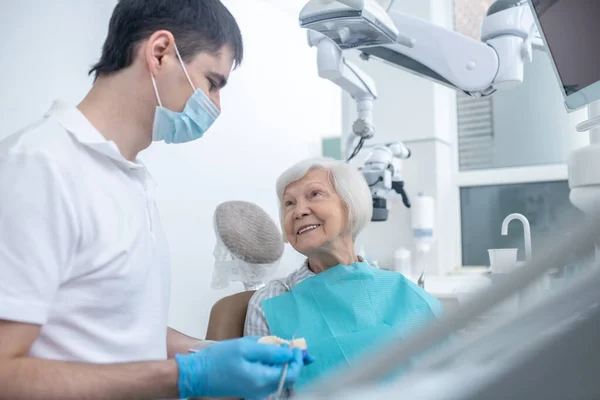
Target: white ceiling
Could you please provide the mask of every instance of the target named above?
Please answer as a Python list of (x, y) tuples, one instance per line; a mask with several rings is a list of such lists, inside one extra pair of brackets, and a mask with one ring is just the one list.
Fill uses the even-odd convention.
[[(260, 0), (273, 6), (287, 13), (293, 14), (298, 16), (300, 12), (304, 5), (308, 3), (309, 0)], [(387, 9), (391, 2), (397, 0), (376, 0), (381, 6)]]
[(301, 10), (308, 1), (309, 0), (259, 0), (269, 4), (285, 12), (290, 14), (294, 14), (295, 16), (299, 16)]

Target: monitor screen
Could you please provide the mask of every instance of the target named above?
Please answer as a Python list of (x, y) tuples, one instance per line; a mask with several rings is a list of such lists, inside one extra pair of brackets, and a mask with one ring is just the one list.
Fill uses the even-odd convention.
[(600, 37), (600, 0), (531, 0), (532, 4), (561, 81), (566, 96), (576, 93), (600, 80), (600, 45), (597, 41)]

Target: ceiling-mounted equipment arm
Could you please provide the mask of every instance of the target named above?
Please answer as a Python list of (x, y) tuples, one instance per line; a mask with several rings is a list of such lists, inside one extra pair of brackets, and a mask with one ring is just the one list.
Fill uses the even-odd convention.
[(482, 25), (482, 42), (407, 14), (391, 10), (387, 12), (378, 1), (372, 0), (310, 0), (300, 13), (300, 23), (302, 27), (319, 32), (335, 42), (341, 50), (354, 49), (361, 51), (365, 58), (375, 58), (421, 76), (477, 97), (491, 95), (497, 88), (523, 82), (523, 63), (531, 61), (534, 42), (535, 24), (531, 11), (524, 0), (501, 0), (492, 6)]
[(374, 130), (372, 114), (373, 102), (377, 97), (376, 87), (374, 81), (363, 71), (357, 66), (344, 58), (339, 47), (327, 37), (315, 31), (308, 31), (308, 42), (310, 46), (317, 48), (317, 58), (318, 72), (320, 77), (331, 81), (337, 85), (350, 95), (356, 101), (357, 111), (357, 118), (353, 125), (353, 131), (354, 135), (350, 135), (347, 147), (350, 150), (354, 148), (353, 144), (357, 137), (367, 139), (374, 135)]
[(377, 98), (375, 83), (368, 75), (357, 66), (344, 58), (340, 49), (330, 40), (325, 36), (314, 31), (308, 31), (308, 40), (310, 47), (317, 47), (317, 61), (319, 76), (335, 83), (355, 99), (373, 99)]

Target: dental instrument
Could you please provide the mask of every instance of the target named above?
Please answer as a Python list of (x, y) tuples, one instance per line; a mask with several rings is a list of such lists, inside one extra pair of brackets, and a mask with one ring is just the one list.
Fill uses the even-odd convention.
[(425, 287), (425, 281), (424, 277), (426, 270), (426, 268), (425, 267), (422, 271), (421, 275), (419, 277), (417, 282), (418, 286), (422, 288), (423, 290)]
[(402, 177), (402, 160), (409, 158), (411, 154), (410, 150), (401, 142), (393, 142), (383, 145), (375, 146), (367, 156), (362, 167), (359, 168), (369, 186), (373, 200), (373, 212), (372, 221), (387, 221), (389, 213), (387, 200), (394, 197), (400, 196), (404, 205), (408, 208), (412, 206), (404, 187), (404, 181)]
[[(284, 368), (280, 380), (277, 392), (277, 397), (279, 397), (282, 395), (284, 386), (285, 379), (287, 375), (287, 372), (289, 367), (289, 363), (284, 366)], [(291, 342), (293, 343), (295, 339), (295, 332), (292, 337)], [(291, 348), (290, 344), (287, 345)]]
[[(315, 359), (308, 354), (306, 340), (303, 338), (295, 339), (296, 333), (294, 333), (291, 340), (285, 340), (280, 338), (276, 336), (266, 336), (262, 337), (257, 341), (260, 343), (270, 344), (279, 346), (284, 345), (288, 346), (290, 349), (297, 348), (301, 349), (303, 358), (305, 365), (311, 364)], [(285, 379), (286, 379), (289, 366), (289, 364), (286, 364), (283, 369), (283, 370), (278, 387), (277, 393), (277, 397), (279, 397), (283, 394)]]

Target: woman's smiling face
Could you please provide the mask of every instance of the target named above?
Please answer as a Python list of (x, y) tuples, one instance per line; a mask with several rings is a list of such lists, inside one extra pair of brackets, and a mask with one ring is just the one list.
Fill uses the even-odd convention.
[(331, 247), (336, 241), (341, 240), (349, 235), (348, 228), (348, 212), (341, 198), (337, 193), (331, 181), (329, 171), (320, 168), (311, 170), (301, 179), (291, 183), (286, 187), (283, 198), (283, 208), (284, 228), (287, 239), (294, 249), (306, 256), (325, 247)]

